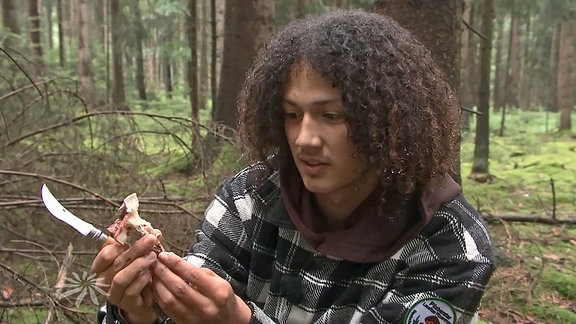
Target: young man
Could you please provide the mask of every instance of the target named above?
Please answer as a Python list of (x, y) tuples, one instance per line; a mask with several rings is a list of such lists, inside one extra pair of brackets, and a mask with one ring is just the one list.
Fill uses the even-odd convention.
[(154, 237), (144, 237), (128, 249), (115, 244), (104, 247), (95, 259), (91, 269), (110, 283), (107, 322), (152, 323), (160, 321), (151, 304), (159, 307), (176, 323), (419, 323), (427, 319), (447, 323), (467, 323), (474, 320), (486, 284), (494, 270), (488, 231), (480, 216), (464, 199), (457, 184), (448, 176), (458, 152), (459, 108), (457, 97), (424, 47), (390, 18), (361, 11), (335, 11), (291, 23), (271, 40), (255, 60), (239, 97), (240, 133), (256, 162), (222, 184), (196, 232), (196, 241), (184, 259), (168, 253), (153, 254)]

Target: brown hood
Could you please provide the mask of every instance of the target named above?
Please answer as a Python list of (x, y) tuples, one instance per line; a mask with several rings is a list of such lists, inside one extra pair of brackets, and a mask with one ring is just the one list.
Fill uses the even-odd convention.
[(448, 203), (461, 191), (460, 186), (449, 176), (433, 181), (423, 189), (419, 196), (407, 202), (405, 210), (399, 213), (399, 217), (389, 217), (393, 214), (386, 215), (386, 211), (392, 211), (398, 202), (390, 198), (381, 209), (380, 200), (381, 190), (377, 190), (364, 200), (353, 212), (348, 218), (343, 229), (330, 231), (325, 224), (323, 214), (316, 204), (313, 194), (305, 188), (297, 171), (291, 168), (284, 168), (280, 167), (280, 184), (282, 200), (288, 214), (295, 227), (308, 242), (319, 251), (328, 255), (355, 262), (371, 263), (384, 261), (389, 258), (395, 253), (408, 241), (415, 237), (427, 225), (441, 205)]

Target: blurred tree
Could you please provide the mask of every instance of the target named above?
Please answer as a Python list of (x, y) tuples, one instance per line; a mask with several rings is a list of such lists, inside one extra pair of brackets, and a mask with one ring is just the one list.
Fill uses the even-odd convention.
[(483, 182), (488, 181), (489, 175), (489, 137), (490, 133), (489, 128), (490, 104), (490, 80), (491, 60), (492, 34), (494, 14), (494, 5), (493, 0), (485, 0), (482, 4), (482, 27), (481, 31), (485, 38), (481, 41), (480, 52), (480, 80), (478, 86), (479, 99), (478, 112), (480, 113), (477, 117), (475, 138), (473, 163), (471, 173), (471, 177), (478, 181)]
[(90, 12), (90, 7), (87, 0), (79, 0), (77, 13), (78, 31), (78, 65), (80, 88), (80, 93), (81, 95), (89, 106), (95, 104), (95, 95), (96, 91), (93, 74), (92, 65), (92, 54), (90, 46), (91, 42), (89, 23)]
[(512, 7), (511, 14), (510, 25), (508, 57), (508, 72), (506, 80), (505, 105), (509, 107), (518, 108), (518, 93), (519, 71), (519, 37), (518, 18), (515, 10), (516, 0), (510, 1)]
[(558, 80), (558, 90), (557, 97), (560, 113), (560, 117), (559, 130), (571, 130), (571, 114), (574, 104), (574, 84), (573, 80), (574, 48), (574, 30), (576, 27), (574, 16), (575, 12), (569, 12), (564, 18), (561, 24), (559, 55), (558, 65), (562, 67), (558, 72), (557, 76)]
[(134, 0), (134, 13), (135, 41), (135, 63), (136, 67), (135, 80), (136, 86), (138, 93), (138, 98), (143, 101), (147, 101), (146, 84), (145, 80), (144, 67), (143, 42), (144, 43), (146, 32), (146, 30), (142, 22), (140, 6), (139, 0)]
[[(403, 0), (379, 0), (374, 2), (374, 12), (391, 16), (407, 29), (427, 47), (446, 76), (449, 83), (457, 93), (460, 89), (460, 39), (462, 28), (462, 13), (463, 7), (460, 0), (447, 0), (439, 2), (434, 0), (424, 0), (407, 2)], [(453, 176), (457, 182), (461, 184), (460, 163), (459, 158)]]
[(190, 57), (187, 61), (187, 77), (189, 92), (189, 97), (191, 109), (191, 118), (196, 121), (198, 120), (199, 105), (198, 90), (198, 68), (197, 35), (197, 9), (196, 0), (188, 0), (188, 11), (186, 17), (186, 32), (190, 54)]
[(122, 23), (123, 19), (121, 12), (122, 8), (120, 4), (120, 0), (111, 0), (110, 5), (111, 27), (112, 53), (113, 78), (112, 95), (112, 99), (119, 109), (129, 109), (124, 104), (126, 100), (124, 83), (123, 60), (123, 44)]
[(2, 0), (1, 4), (2, 6), (2, 18), (3, 26), (8, 32), (2, 46), (6, 48), (12, 49), (16, 49), (19, 45), (19, 36), (21, 32), (18, 20), (18, 13), (17, 0)]
[(236, 127), (236, 98), (247, 69), (252, 62), (258, 50), (262, 47), (272, 34), (274, 30), (274, 20), (275, 6), (273, 0), (252, 0), (246, 1), (241, 5), (233, 1), (226, 1), (225, 16), (224, 48), (220, 82), (217, 101), (217, 105), (213, 111), (213, 121), (232, 128)]
[(447, 0), (443, 1), (427, 0), (414, 1), (396, 0), (377, 0), (374, 4), (374, 11), (378, 13), (385, 14), (391, 16), (412, 33), (430, 50), (436, 61), (444, 71), (451, 86), (458, 92), (460, 79), (459, 73), (460, 61), (460, 36), (462, 29), (462, 11), (463, 7), (460, 0)]
[(66, 62), (65, 40), (64, 33), (64, 26), (63, 19), (64, 21), (63, 13), (62, 0), (56, 0), (57, 20), (58, 37), (59, 57), (59, 63), (60, 67), (64, 67)]
[(44, 66), (42, 45), (41, 36), (41, 18), (39, 15), (39, 0), (28, 0), (28, 11), (29, 27), (30, 43), (32, 48), (33, 58), (32, 62), (34, 63), (34, 71), (37, 76), (43, 74)]

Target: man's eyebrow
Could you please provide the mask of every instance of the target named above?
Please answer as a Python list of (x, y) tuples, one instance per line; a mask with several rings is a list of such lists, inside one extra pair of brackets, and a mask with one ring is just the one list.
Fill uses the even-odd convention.
[[(339, 96), (337, 97), (322, 99), (315, 100), (308, 103), (306, 104), (317, 105), (324, 105), (335, 102), (341, 102), (342, 98)], [(283, 100), (282, 101), (297, 107), (301, 105), (297, 102), (288, 98), (283, 98)]]

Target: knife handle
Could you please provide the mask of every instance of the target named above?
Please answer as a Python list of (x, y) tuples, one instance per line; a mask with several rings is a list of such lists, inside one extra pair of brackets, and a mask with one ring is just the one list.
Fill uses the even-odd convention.
[(116, 241), (111, 237), (97, 228), (93, 228), (88, 234), (87, 237), (88, 237), (92, 240), (97, 242), (102, 243), (101, 247), (108, 245)]

